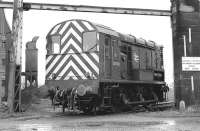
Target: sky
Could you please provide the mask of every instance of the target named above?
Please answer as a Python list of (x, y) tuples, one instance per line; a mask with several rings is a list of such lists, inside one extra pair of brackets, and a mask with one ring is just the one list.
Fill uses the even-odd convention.
[[(22, 63), (22, 67), (24, 72), (25, 54), (25, 44), (29, 41), (31, 41), (34, 36), (39, 36), (39, 39), (37, 43), (38, 53), (38, 71), (39, 75), (38, 81), (40, 85), (44, 84), (45, 78), (45, 73), (46, 37), (47, 34), (54, 25), (63, 21), (73, 19), (82, 19), (101, 24), (110, 27), (115, 30), (122, 33), (126, 34), (130, 34), (135, 36), (139, 38), (143, 38), (147, 40), (153, 40), (158, 44), (164, 46), (164, 63), (166, 83), (173, 83), (173, 63), (172, 40), (172, 31), (171, 26), (170, 17), (166, 16), (151, 16), (133, 15), (111, 14), (89, 13), (74, 12), (58, 11), (41, 11), (31, 10), (29, 11), (24, 11), (23, 16), (23, 30)], [(118, 7), (137, 8), (141, 8), (170, 10), (170, 0), (108, 0), (104, 1), (100, 0), (23, 0), (24, 2), (45, 3), (65, 4), (74, 5), (84, 5), (101, 6)], [(12, 13), (13, 13), (11, 9), (6, 9), (5, 11), (7, 20), (11, 28), (12, 26)], [(7, 1), (14, 1), (12, 0), (4, 0)]]

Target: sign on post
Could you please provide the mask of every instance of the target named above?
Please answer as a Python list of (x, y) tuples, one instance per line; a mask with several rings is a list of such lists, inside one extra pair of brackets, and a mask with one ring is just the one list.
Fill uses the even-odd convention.
[(182, 57), (182, 71), (200, 71), (200, 57)]

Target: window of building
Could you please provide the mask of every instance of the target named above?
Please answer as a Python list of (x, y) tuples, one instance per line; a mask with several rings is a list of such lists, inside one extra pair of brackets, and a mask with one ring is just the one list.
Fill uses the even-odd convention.
[(99, 35), (94, 31), (90, 32), (85, 32), (83, 35), (83, 51), (85, 52), (98, 51), (97, 36)]
[(6, 65), (6, 62), (4, 57), (2, 60), (2, 65)]
[(55, 54), (59, 54), (60, 52), (60, 48), (61, 42), (60, 35), (53, 35), (52, 37), (51, 35), (52, 47), (52, 53)]

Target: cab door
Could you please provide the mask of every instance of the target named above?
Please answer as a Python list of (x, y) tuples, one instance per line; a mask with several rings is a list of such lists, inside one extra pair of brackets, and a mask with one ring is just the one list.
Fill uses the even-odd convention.
[(126, 54), (121, 52), (120, 55), (121, 58), (120, 63), (121, 69), (120, 74), (121, 72), (121, 79), (127, 79), (127, 55)]
[(105, 64), (104, 62), (105, 67), (104, 65), (105, 70), (104, 68), (105, 72), (105, 78), (110, 79), (112, 74), (111, 71), (112, 73), (112, 65), (111, 67), (112, 61), (112, 50), (111, 41), (111, 37), (109, 36), (105, 36), (105, 43), (104, 50), (105, 56), (104, 54), (105, 58)]
[(114, 80), (120, 79), (120, 55), (119, 51), (120, 53), (119, 48), (119, 40), (118, 42), (117, 38), (113, 38), (111, 39), (112, 51), (112, 68), (111, 66), (112, 70), (112, 79), (116, 79)]

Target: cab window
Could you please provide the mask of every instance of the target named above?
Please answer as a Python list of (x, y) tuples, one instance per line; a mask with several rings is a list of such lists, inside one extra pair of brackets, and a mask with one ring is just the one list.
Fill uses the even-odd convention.
[(110, 45), (110, 41), (109, 37), (106, 37), (105, 40), (105, 55), (106, 57), (110, 57), (109, 52)]
[(61, 44), (60, 39), (60, 35), (53, 35), (52, 37), (51, 35), (52, 47), (52, 53), (55, 54), (59, 54), (60, 52), (60, 42)]
[(118, 49), (118, 41), (116, 40), (112, 40), (112, 44), (113, 48), (112, 47), (113, 52), (112, 50), (113, 53), (113, 57), (115, 61), (117, 61), (119, 56)]
[(83, 51), (86, 52), (94, 51), (98, 51), (97, 38), (97, 33), (95, 32), (85, 32), (83, 35)]

